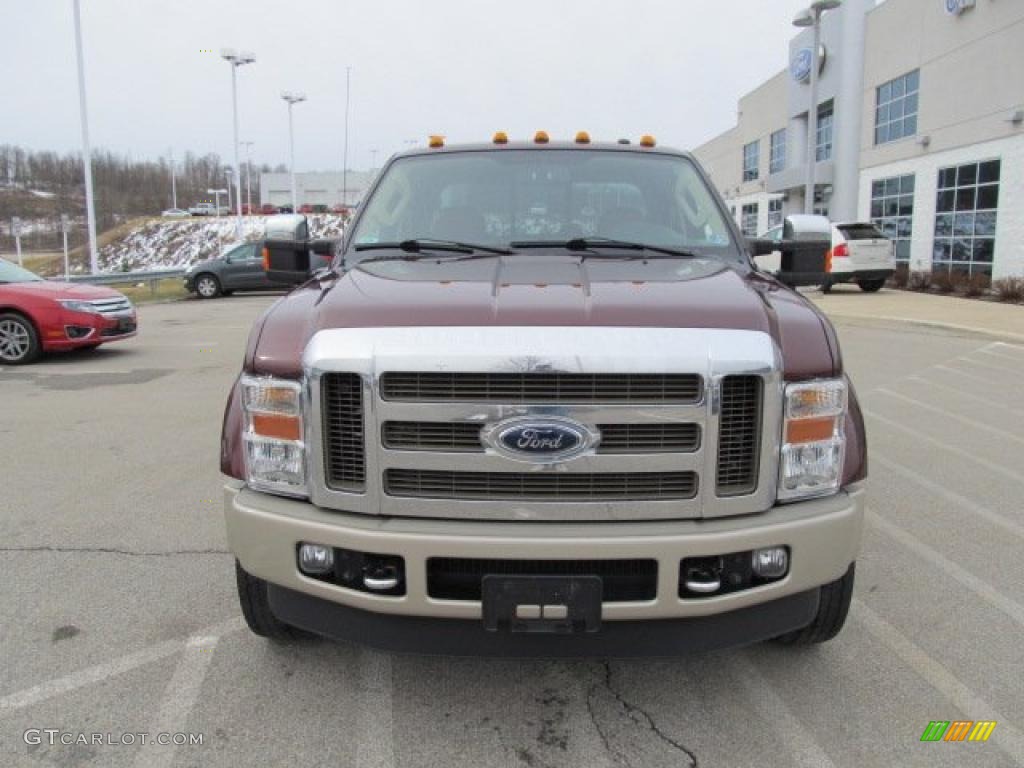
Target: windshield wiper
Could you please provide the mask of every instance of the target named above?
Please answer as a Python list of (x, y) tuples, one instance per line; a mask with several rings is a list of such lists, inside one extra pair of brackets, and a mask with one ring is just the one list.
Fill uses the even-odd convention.
[[(583, 259), (591, 257), (622, 259), (677, 258), (698, 258), (700, 254), (690, 251), (602, 237), (580, 237), (564, 241), (520, 241), (509, 244), (514, 248), (520, 249), (539, 248), (563, 248), (570, 251), (584, 252)], [(629, 256), (587, 253), (596, 249), (611, 249), (643, 252), (647, 255), (635, 255)], [(658, 254), (657, 258), (650, 254)]]
[(430, 252), (448, 252), (468, 254), (508, 255), (513, 253), (512, 249), (458, 241), (426, 238), (417, 238), (396, 242), (374, 243), (361, 243), (354, 246), (356, 252), (375, 250), (398, 250), (403, 253), (387, 256), (380, 256), (362, 260), (362, 262), (392, 260), (417, 260), (422, 258), (422, 254)]

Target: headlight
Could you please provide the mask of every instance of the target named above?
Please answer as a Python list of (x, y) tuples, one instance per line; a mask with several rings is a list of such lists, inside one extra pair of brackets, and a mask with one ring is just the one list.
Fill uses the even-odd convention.
[(301, 385), (294, 381), (264, 377), (243, 376), (241, 380), (244, 427), (243, 440), (247, 483), (254, 488), (287, 495), (306, 496), (305, 458), (301, 395)]
[(100, 314), (99, 310), (90, 303), (91, 302), (80, 300), (59, 300), (59, 303), (66, 309), (72, 311), (91, 314)]
[(783, 501), (826, 495), (837, 491), (840, 483), (845, 447), (843, 427), (847, 406), (847, 386), (844, 380), (821, 380), (788, 385), (785, 390), (784, 423), (779, 473), (778, 498)]

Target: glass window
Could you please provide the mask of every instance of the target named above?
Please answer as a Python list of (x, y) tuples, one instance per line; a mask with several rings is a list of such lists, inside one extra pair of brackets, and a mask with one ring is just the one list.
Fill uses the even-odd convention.
[(784, 170), (786, 163), (786, 129), (784, 128), (772, 133), (770, 139), (770, 163), (769, 172), (773, 174)]
[(980, 273), (991, 275), (997, 215), (1000, 168), (1000, 160), (993, 160), (940, 169), (938, 173), (938, 186), (934, 232), (933, 271), (938, 264), (943, 269), (971, 274)]
[(889, 238), (894, 241), (897, 262), (909, 262), (913, 222), (913, 193), (915, 186), (915, 177), (912, 173), (906, 175), (874, 180), (871, 187), (871, 221)]
[(757, 233), (758, 223), (759, 206), (757, 203), (742, 205), (741, 214), (741, 229), (744, 235), (748, 237), (755, 237)]
[(882, 144), (916, 134), (919, 94), (919, 70), (914, 71), (883, 84), (876, 89), (875, 132), (875, 144)]
[(834, 104), (832, 99), (819, 105), (817, 112), (816, 141), (816, 161), (820, 162), (831, 159), (832, 155), (834, 112)]
[(743, 181), (757, 180), (759, 177), (759, 140), (744, 145), (743, 150)]
[(775, 199), (769, 200), (768, 205), (768, 215), (767, 224), (769, 228), (773, 228), (782, 224), (783, 218), (783, 201), (780, 197)]
[(434, 238), (505, 247), (516, 241), (562, 241), (578, 237), (603, 237), (695, 251), (701, 254), (740, 258), (727, 217), (691, 160), (671, 154), (611, 150), (542, 148), (534, 149), (499, 148), (495, 149), (410, 155), (391, 162), (370, 198), (366, 200), (350, 240), (350, 253), (361, 245), (399, 243), (407, 239)]

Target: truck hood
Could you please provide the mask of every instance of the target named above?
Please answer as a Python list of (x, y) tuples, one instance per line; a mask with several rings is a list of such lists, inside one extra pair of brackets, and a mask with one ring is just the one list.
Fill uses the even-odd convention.
[(342, 275), (308, 283), (277, 302), (260, 318), (251, 336), (246, 358), (247, 370), (272, 375), (299, 376), (303, 349), (316, 331), (335, 328), (417, 326), (558, 326), (711, 328), (762, 331), (773, 337), (781, 353), (786, 379), (836, 375), (841, 367), (831, 325), (807, 299), (762, 275), (712, 259), (590, 260), (581, 262), (578, 256), (521, 255), (457, 262), (440, 260), (363, 262)]

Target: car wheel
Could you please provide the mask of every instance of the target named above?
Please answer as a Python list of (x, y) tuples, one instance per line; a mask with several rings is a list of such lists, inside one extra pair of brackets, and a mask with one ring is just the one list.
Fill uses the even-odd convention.
[(819, 588), (820, 593), (818, 611), (811, 623), (805, 627), (779, 636), (773, 640), (781, 644), (798, 646), (822, 643), (834, 638), (841, 630), (846, 620), (851, 602), (855, 577), (855, 563), (851, 563), (846, 573), (839, 579)]
[(22, 315), (13, 313), (2, 313), (0, 317), (0, 363), (16, 365), (29, 363), (35, 360), (41, 352), (41, 348), (37, 332), (32, 322)]
[(235, 564), (237, 589), (242, 613), (248, 627), (256, 635), (277, 641), (286, 641), (296, 639), (297, 631), (278, 619), (270, 610), (267, 589), (267, 582), (246, 572), (236, 559)]
[(885, 284), (885, 279), (878, 279), (874, 280), (867, 280), (859, 282), (859, 287), (866, 292), (878, 292)]
[(197, 293), (201, 299), (211, 299), (216, 297), (221, 294), (221, 286), (217, 278), (211, 274), (202, 274), (196, 278), (195, 284)]
[(824, 294), (829, 294), (834, 284), (829, 280), (827, 280), (821, 284), (821, 289)]

